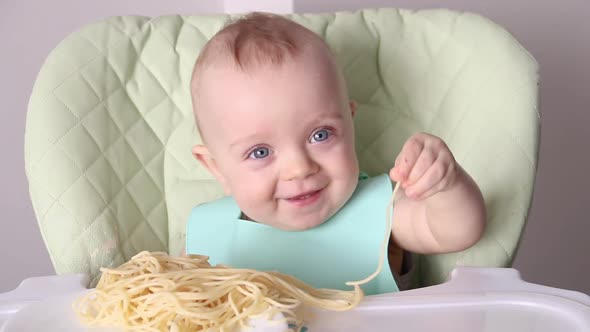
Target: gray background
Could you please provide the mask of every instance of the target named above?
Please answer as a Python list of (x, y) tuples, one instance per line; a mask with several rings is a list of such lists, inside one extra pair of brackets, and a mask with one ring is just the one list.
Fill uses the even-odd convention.
[[(514, 1), (502, 0), (400, 0), (396, 1), (374, 0), (294, 0), (294, 7), (296, 12), (314, 12), (356, 9), (364, 7), (434, 8), (442, 7), (479, 13), (506, 27), (539, 60), (541, 71), (541, 91), (542, 130), (540, 159), (532, 210), (526, 231), (514, 267), (520, 270), (525, 279), (532, 282), (590, 293), (590, 261), (587, 256), (590, 246), (587, 236), (590, 232), (586, 208), (590, 208), (590, 177), (586, 174), (590, 168), (590, 151), (587, 144), (590, 137), (590, 61), (590, 0), (547, 1), (525, 0)], [(125, 15), (203, 14), (224, 11), (223, 1), (185, 0), (59, 0), (45, 1), (23, 0), (0, 0), (0, 154), (2, 162), (0, 166), (0, 258), (0, 292), (15, 288), (23, 278), (54, 273), (37, 226), (29, 198), (23, 158), (23, 137), (28, 97), (40, 66), (51, 49), (68, 34), (81, 26), (108, 16)]]

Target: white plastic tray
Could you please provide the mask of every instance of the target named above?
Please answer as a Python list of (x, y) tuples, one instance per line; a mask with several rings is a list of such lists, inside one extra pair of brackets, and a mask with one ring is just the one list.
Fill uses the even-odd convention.
[[(307, 325), (309, 332), (396, 331), (402, 328), (406, 331), (469, 332), (513, 331), (517, 332), (590, 331), (590, 296), (580, 293), (537, 285), (522, 281), (518, 272), (513, 269), (478, 268), (457, 268), (453, 272), (449, 281), (441, 285), (391, 294), (367, 297), (359, 307), (349, 312), (316, 311)], [(71, 309), (72, 300), (86, 290), (87, 277), (81, 275), (35, 278), (25, 280), (16, 290), (0, 295), (0, 332), (23, 331), (87, 331), (78, 321)], [(265, 332), (284, 331), (285, 325), (257, 323), (257, 328), (248, 331)], [(90, 331), (116, 331), (112, 329), (93, 329)]]

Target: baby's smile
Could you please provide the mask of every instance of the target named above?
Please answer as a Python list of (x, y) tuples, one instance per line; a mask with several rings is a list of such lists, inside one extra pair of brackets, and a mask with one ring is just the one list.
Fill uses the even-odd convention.
[(321, 189), (305, 192), (298, 195), (287, 198), (285, 200), (294, 205), (299, 207), (303, 207), (311, 205), (319, 201), (323, 191), (323, 187)]

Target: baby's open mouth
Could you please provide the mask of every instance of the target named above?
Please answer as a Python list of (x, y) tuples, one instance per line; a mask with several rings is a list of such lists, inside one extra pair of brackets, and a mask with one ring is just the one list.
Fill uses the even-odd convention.
[(319, 198), (321, 193), (323, 189), (319, 189), (319, 190), (312, 191), (300, 194), (300, 195), (295, 196), (285, 199), (289, 202), (298, 205), (306, 205), (310, 204), (314, 202)]

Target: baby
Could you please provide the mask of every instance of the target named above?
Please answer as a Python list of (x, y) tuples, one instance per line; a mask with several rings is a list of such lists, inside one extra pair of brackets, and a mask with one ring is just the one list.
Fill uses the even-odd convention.
[(369, 293), (380, 293), (397, 290), (391, 273), (400, 274), (402, 264), (402, 251), (426, 254), (445, 253), (467, 249), (479, 240), (485, 227), (485, 208), (481, 192), (474, 181), (455, 160), (450, 150), (440, 138), (424, 133), (417, 133), (407, 140), (388, 175), (359, 181), (360, 172), (355, 149), (353, 119), (357, 105), (348, 99), (345, 81), (328, 47), (321, 38), (303, 26), (277, 15), (254, 13), (237, 20), (220, 31), (206, 44), (196, 62), (191, 84), (194, 112), (203, 143), (192, 148), (195, 158), (207, 168), (223, 187), (227, 197), (195, 208), (187, 227), (187, 252), (210, 255), (212, 262), (248, 268), (277, 270), (292, 274), (317, 287), (343, 288), (343, 281), (368, 275), (375, 269), (384, 232), (385, 210), (394, 183), (400, 182), (401, 188), (394, 207), (390, 246), (393, 250), (385, 276)]

